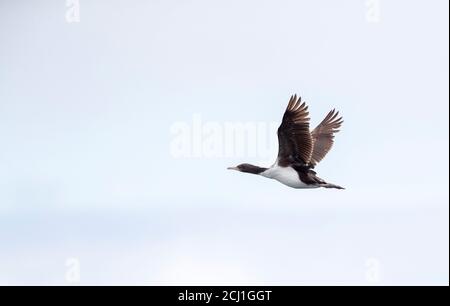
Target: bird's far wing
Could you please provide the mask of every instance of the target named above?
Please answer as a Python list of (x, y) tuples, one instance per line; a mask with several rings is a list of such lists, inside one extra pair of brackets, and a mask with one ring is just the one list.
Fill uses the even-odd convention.
[(308, 108), (304, 102), (301, 102), (301, 98), (295, 95), (290, 98), (288, 105), (284, 114), (282, 122), (278, 130), (279, 149), (278, 156), (278, 164), (281, 166), (286, 166), (292, 163), (308, 164), (312, 155), (313, 145), (312, 136), (309, 127), (309, 117)]
[(327, 115), (323, 120), (311, 133), (313, 141), (313, 146), (312, 157), (310, 161), (311, 166), (314, 166), (322, 160), (330, 150), (332, 148), (334, 141), (334, 133), (337, 133), (343, 122), (342, 117), (339, 117), (339, 112), (336, 112), (334, 109), (327, 114)]

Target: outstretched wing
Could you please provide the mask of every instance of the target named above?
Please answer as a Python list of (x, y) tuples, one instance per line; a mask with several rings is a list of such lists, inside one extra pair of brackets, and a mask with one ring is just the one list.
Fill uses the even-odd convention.
[(313, 142), (309, 127), (309, 117), (308, 108), (305, 103), (301, 103), (301, 98), (294, 95), (290, 99), (281, 124), (278, 130), (279, 147), (278, 158), (278, 164), (281, 166), (286, 166), (292, 163), (308, 164), (312, 156)]
[(337, 133), (343, 122), (342, 117), (338, 117), (340, 112), (336, 112), (334, 109), (327, 114), (327, 115), (323, 120), (311, 133), (313, 141), (313, 147), (312, 156), (310, 161), (310, 165), (314, 166), (322, 160), (330, 150), (332, 148), (334, 141), (334, 133)]

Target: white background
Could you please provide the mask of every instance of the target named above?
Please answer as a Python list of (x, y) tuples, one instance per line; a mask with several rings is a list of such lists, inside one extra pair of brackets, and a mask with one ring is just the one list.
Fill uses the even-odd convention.
[[(207, 0), (165, 1), (80, 1), (80, 22), (68, 22), (66, 1), (0, 1), (0, 284), (448, 284), (449, 279), (448, 132), (448, 1), (360, 1), (356, 0), (326, 1)], [(224, 170), (237, 163), (276, 159), (276, 133), (269, 135), (274, 151), (259, 157), (173, 158), (171, 127), (177, 122), (192, 123), (194, 113), (211, 122), (279, 122), (288, 99), (295, 92), (309, 103), (314, 125), (334, 106), (345, 116), (344, 127), (337, 137), (334, 149), (317, 168), (319, 176), (348, 188), (344, 190), (294, 190), (267, 179)]]

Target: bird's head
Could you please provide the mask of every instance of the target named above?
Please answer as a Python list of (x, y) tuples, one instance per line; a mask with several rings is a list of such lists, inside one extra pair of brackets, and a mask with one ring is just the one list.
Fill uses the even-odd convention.
[(254, 165), (243, 163), (245, 164), (241, 164), (235, 167), (229, 167), (226, 169), (231, 170), (235, 170), (241, 172), (256, 174), (259, 174), (268, 169), (266, 168), (262, 168)]

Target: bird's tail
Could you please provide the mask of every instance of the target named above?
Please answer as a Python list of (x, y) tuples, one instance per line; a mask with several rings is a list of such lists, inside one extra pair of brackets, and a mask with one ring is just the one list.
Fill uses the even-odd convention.
[(345, 188), (335, 184), (329, 183), (322, 179), (317, 176), (315, 171), (311, 170), (309, 170), (309, 174), (315, 181), (320, 187), (328, 188), (332, 188), (337, 189), (344, 190)]
[(322, 184), (321, 187), (328, 188), (332, 188), (336, 189), (345, 190), (345, 188), (338, 185), (333, 184), (329, 183), (324, 183), (326, 184)]

